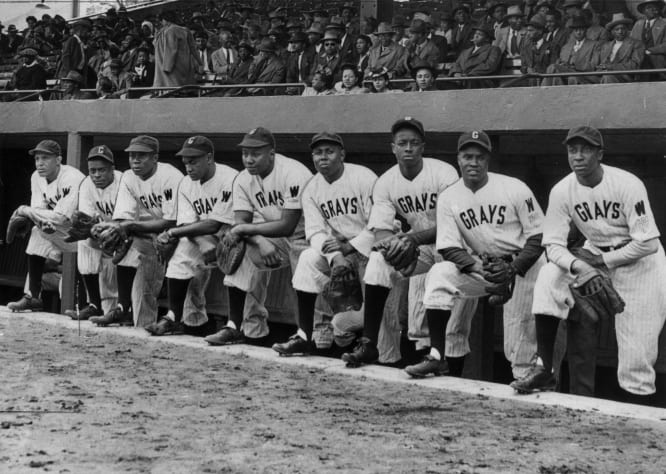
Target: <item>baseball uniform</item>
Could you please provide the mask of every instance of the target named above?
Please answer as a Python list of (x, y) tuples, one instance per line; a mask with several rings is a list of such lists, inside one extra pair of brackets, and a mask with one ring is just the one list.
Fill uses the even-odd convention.
[[(437, 205), (437, 250), (457, 248), (466, 250), (475, 258), (485, 255), (502, 258), (515, 257), (524, 247), (527, 239), (542, 233), (543, 213), (531, 190), (521, 180), (495, 173), (488, 173), (488, 182), (474, 193), (462, 180), (447, 188), (440, 196)], [(519, 379), (525, 376), (536, 362), (536, 337), (531, 305), (534, 283), (539, 269), (544, 261), (543, 257), (523, 275), (517, 277), (512, 297), (504, 306), (504, 349), (507, 359), (511, 362), (514, 377)], [(453, 262), (446, 261), (434, 265), (426, 277), (424, 304), (426, 308), (450, 310), (458, 299), (485, 297), (487, 287), (493, 285), (478, 274), (461, 272)], [(471, 316), (448, 323), (452, 333), (458, 334), (456, 351), (469, 352), (468, 339)]]
[(639, 395), (648, 395), (656, 392), (654, 367), (658, 354), (658, 339), (666, 318), (666, 289), (663, 284), (666, 279), (666, 259), (660, 243), (656, 252), (640, 258), (631, 257), (633, 243), (642, 243), (658, 238), (660, 234), (655, 222), (644, 184), (633, 174), (611, 166), (601, 165), (604, 176), (598, 185), (591, 187), (581, 185), (573, 172), (552, 188), (544, 226), (543, 242), (551, 262), (540, 275), (534, 293), (533, 312), (565, 319), (574, 303), (568, 286), (575, 278), (569, 270), (575, 258), (566, 248), (569, 223), (573, 222), (587, 240), (583, 247), (598, 255), (602, 255), (614, 286), (625, 302), (625, 311), (614, 318), (618, 349), (618, 382), (624, 390)]

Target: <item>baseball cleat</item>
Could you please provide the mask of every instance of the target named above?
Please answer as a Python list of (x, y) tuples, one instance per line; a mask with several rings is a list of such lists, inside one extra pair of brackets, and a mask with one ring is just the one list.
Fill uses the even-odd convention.
[(102, 311), (93, 305), (89, 303), (87, 306), (78, 312), (78, 316), (76, 310), (66, 310), (64, 314), (74, 320), (88, 320), (92, 317), (101, 316), (103, 315)]
[(366, 337), (361, 337), (357, 345), (351, 353), (345, 353), (342, 355), (342, 359), (346, 364), (347, 367), (352, 368), (358, 367), (364, 364), (368, 364), (376, 362), (378, 360), (379, 354), (375, 344)]
[(89, 319), (92, 323), (98, 326), (103, 327), (115, 324), (122, 326), (133, 326), (134, 324), (132, 316), (127, 312), (123, 311), (122, 307), (117, 307), (111, 311), (103, 316), (94, 316)]
[(181, 322), (177, 322), (167, 318), (162, 317), (157, 323), (152, 323), (145, 327), (146, 331), (154, 336), (175, 335), (179, 335), (184, 333), (184, 326)]
[(13, 312), (40, 311), (43, 309), (43, 303), (41, 299), (33, 297), (25, 293), (20, 300), (15, 302), (11, 302), (7, 304), (7, 308)]
[(527, 394), (539, 391), (553, 391), (556, 387), (556, 380), (552, 373), (549, 373), (543, 366), (537, 366), (532, 368), (529, 374), (522, 379), (513, 381), (510, 385), (518, 394)]
[(284, 343), (277, 343), (273, 344), (272, 349), (277, 352), (282, 356), (307, 355), (311, 354), (315, 350), (314, 344), (310, 341), (303, 340), (299, 335), (295, 335), (290, 337), (288, 341)]
[(217, 333), (205, 337), (205, 341), (212, 345), (226, 345), (242, 343), (244, 342), (244, 338), (243, 334), (239, 331), (233, 328), (229, 327), (225, 327)]
[(415, 378), (423, 378), (431, 374), (435, 376), (441, 376), (449, 373), (449, 369), (446, 360), (438, 360), (430, 355), (426, 355), (420, 363), (408, 366), (404, 369), (407, 374)]

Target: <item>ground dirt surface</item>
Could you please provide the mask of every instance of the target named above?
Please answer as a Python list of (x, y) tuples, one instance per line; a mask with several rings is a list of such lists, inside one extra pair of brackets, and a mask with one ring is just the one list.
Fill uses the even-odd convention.
[(65, 472), (69, 473), (124, 472), (187, 473), (212, 472), (337, 472), (553, 473), (662, 473), (666, 471), (666, 422), (639, 421), (565, 409), (538, 406), (407, 385), (380, 382), (280, 364), (237, 356), (108, 334), (85, 333), (18, 318), (0, 320), (0, 472)]

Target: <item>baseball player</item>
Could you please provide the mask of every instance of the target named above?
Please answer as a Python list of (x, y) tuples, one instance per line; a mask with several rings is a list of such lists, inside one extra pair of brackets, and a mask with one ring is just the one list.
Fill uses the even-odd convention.
[[(495, 288), (502, 288), (505, 294), (489, 298), (497, 304), (504, 303), (504, 353), (511, 364), (514, 377), (518, 379), (527, 375), (536, 362), (536, 339), (531, 307), (534, 282), (544, 259), (541, 245), (543, 213), (532, 192), (521, 180), (488, 171), (492, 148), (488, 135), (482, 131), (471, 131), (461, 135), (458, 142), (458, 163), (461, 171), (462, 179), (445, 190), (439, 197), (437, 207), (437, 250), (445, 260), (433, 266), (426, 278), (424, 301), (430, 331), (432, 348), (421, 368), (425, 369), (444, 354), (445, 341), (442, 335), (454, 304), (459, 299), (478, 298), (495, 293)], [(482, 262), (483, 258), (496, 260), (498, 270), (493, 274)], [(458, 325), (467, 326), (464, 332), (469, 333), (471, 317), (457, 320)], [(463, 357), (458, 362), (463, 365)]]
[[(112, 263), (110, 258), (104, 258), (103, 253), (94, 239), (90, 238), (86, 240), (77, 241), (77, 266), (83, 280), (87, 295), (87, 305), (79, 312), (67, 309), (66, 314), (73, 319), (87, 320), (91, 317), (104, 315), (102, 301), (114, 301), (117, 297), (116, 268)], [(115, 169), (113, 152), (105, 145), (99, 145), (90, 149), (87, 159), (89, 176), (83, 180), (80, 187), (78, 209), (90, 216), (98, 217), (105, 221), (112, 220), (119, 185), (122, 173)]]
[(157, 139), (143, 134), (131, 140), (128, 148), (130, 169), (123, 173), (120, 183), (112, 222), (96, 224), (131, 237), (132, 245), (117, 266), (118, 306), (105, 315), (90, 318), (91, 322), (100, 326), (106, 326), (111, 324), (130, 325), (136, 324), (143, 327), (157, 320), (157, 298), (163, 282), (164, 274), (164, 265), (159, 262), (152, 244), (152, 234), (157, 234), (174, 225), (176, 221), (176, 195), (180, 181), (183, 177), (182, 173), (171, 165), (159, 162), (159, 143)]
[[(241, 171), (234, 182), (233, 195), (234, 226), (230, 229), (228, 237), (237, 240), (243, 239), (248, 246), (240, 266), (233, 274), (225, 276), (224, 282), (229, 292), (229, 321), (223, 329), (205, 338), (210, 345), (223, 345), (243, 342), (244, 336), (241, 331), (246, 293), (254, 292), (255, 276), (260, 270), (269, 270), (290, 265), (293, 272), (299, 252), (306, 247), (301, 202), (301, 195), (306, 184), (312, 178), (312, 174), (303, 164), (275, 152), (275, 139), (269, 130), (259, 127), (248, 132), (239, 145), (245, 170)], [(255, 211), (264, 222), (252, 222)]]
[[(343, 354), (342, 358), (349, 367), (356, 367), (362, 364), (375, 362), (378, 358), (377, 341), (386, 301), (395, 278), (421, 274), (429, 270), (437, 257), (434, 247), (436, 232), (435, 212), (439, 194), (458, 180), (458, 174), (452, 166), (444, 162), (422, 156), (425, 144), (425, 132), (421, 122), (411, 117), (406, 117), (395, 122), (391, 129), (393, 139), (391, 147), (398, 163), (378, 178), (373, 189), (373, 204), (367, 228), (374, 233), (376, 242), (389, 242), (390, 247), (384, 254), (377, 251), (371, 251), (365, 273), (365, 296), (363, 336), (353, 352)], [(386, 261), (410, 252), (415, 256), (409, 267), (399, 272)], [(398, 217), (405, 221), (411, 229), (408, 233), (396, 235), (394, 231), (394, 221)], [(467, 305), (459, 305), (459, 309), (474, 311), (476, 303), (475, 299)], [(448, 369), (441, 363), (436, 372), (443, 373)], [(421, 323), (409, 321), (410, 326)]]
[[(658, 338), (665, 322), (666, 289), (663, 283), (666, 278), (666, 260), (644, 184), (633, 174), (617, 168), (602, 164), (604, 149), (603, 137), (597, 129), (586, 126), (570, 128), (565, 141), (569, 164), (573, 172), (556, 184), (551, 192), (544, 227), (543, 240), (550, 264), (547, 268), (551, 276), (540, 277), (534, 293), (533, 311), (536, 316), (539, 354), (544, 361), (544, 367), (536, 367), (529, 377), (516, 383), (518, 389), (534, 390), (552, 385), (552, 355), (558, 319), (566, 319), (573, 302), (569, 287), (577, 274), (600, 268), (607, 272), (615, 288), (625, 303), (625, 310), (614, 317), (618, 351), (618, 381), (627, 401), (645, 403), (647, 397), (656, 391), (654, 366), (658, 353)], [(570, 221), (587, 238), (583, 247), (596, 255), (593, 265), (574, 257), (566, 247)], [(596, 346), (596, 337), (591, 343)]]
[[(201, 321), (187, 320), (187, 314), (184, 321), (183, 314), (188, 291), (199, 293), (191, 301), (201, 302), (203, 307), (199, 310), (205, 313), (205, 298), (203, 294), (210, 276), (210, 269), (206, 268), (207, 263), (214, 261), (217, 240), (214, 234), (233, 223), (232, 200), (232, 184), (238, 172), (229, 166), (216, 163), (214, 159), (214, 144), (205, 136), (194, 136), (187, 139), (176, 156), (181, 156), (187, 174), (182, 180), (178, 188), (176, 226), (168, 229), (158, 236), (158, 240), (177, 243), (173, 254), (168, 262), (166, 272), (169, 307), (168, 313), (155, 323), (147, 325), (145, 329), (155, 336), (183, 333), (183, 322), (190, 326), (200, 325)], [(200, 284), (190, 285), (194, 277), (199, 279)]]
[(36, 170), (31, 177), (31, 200), (29, 206), (22, 205), (14, 212), (14, 216), (27, 218), (34, 223), (26, 250), (28, 257), (28, 290), (19, 301), (9, 303), (7, 308), (13, 311), (39, 311), (44, 307), (40, 298), (42, 278), (47, 257), (60, 262), (62, 252), (76, 252), (76, 243), (68, 243), (64, 241), (71, 217), (77, 206), (80, 183), (85, 177), (78, 169), (62, 163), (62, 153), (59, 144), (52, 140), (42, 140), (29, 153), (34, 159)]
[[(283, 355), (310, 354), (315, 348), (312, 338), (316, 299), (330, 280), (331, 269), (339, 266), (353, 267), (361, 278), (375, 237), (366, 229), (371, 207), (371, 192), (377, 177), (374, 172), (363, 166), (346, 163), (344, 143), (339, 135), (323, 132), (312, 137), (310, 146), (315, 167), (318, 172), (310, 181), (303, 191), (301, 201), (305, 224), (305, 235), (311, 246), (300, 254), (292, 281), (298, 300), (298, 331), (286, 342), (272, 345), (274, 350)], [(337, 322), (334, 317), (333, 323), (334, 329)]]

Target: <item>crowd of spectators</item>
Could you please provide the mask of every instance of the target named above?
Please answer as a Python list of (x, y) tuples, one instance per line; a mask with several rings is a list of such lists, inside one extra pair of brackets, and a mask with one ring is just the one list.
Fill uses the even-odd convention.
[[(103, 15), (69, 24), (61, 16), (28, 17), (22, 32), (14, 25), (0, 26), (0, 60), (7, 65), (19, 61), (6, 88), (22, 90), (46, 89), (48, 78), (58, 79), (63, 98), (125, 98), (130, 88), (171, 88), (204, 83), (230, 86), (217, 89), (207, 95), (327, 95), (421, 91), (467, 87), (524, 86), (622, 82), (663, 79), (664, 74), (627, 74), (569, 75), (565, 74), (664, 68), (666, 61), (666, 21), (661, 17), (664, 1), (649, 0), (637, 5), (642, 17), (635, 21), (626, 13), (598, 12), (582, 0), (531, 0), (509, 5), (493, 0), (478, 4), (460, 3), (450, 11), (430, 11), (399, 9), (391, 22), (359, 17), (358, 2), (332, 3), (327, 7), (302, 11), (281, 6), (279, 2), (256, 2), (252, 5), (218, 1), (166, 11), (140, 19), (123, 9), (110, 9)], [(540, 77), (545, 73), (559, 73), (559, 77)], [(437, 76), (461, 80), (436, 81)]]

